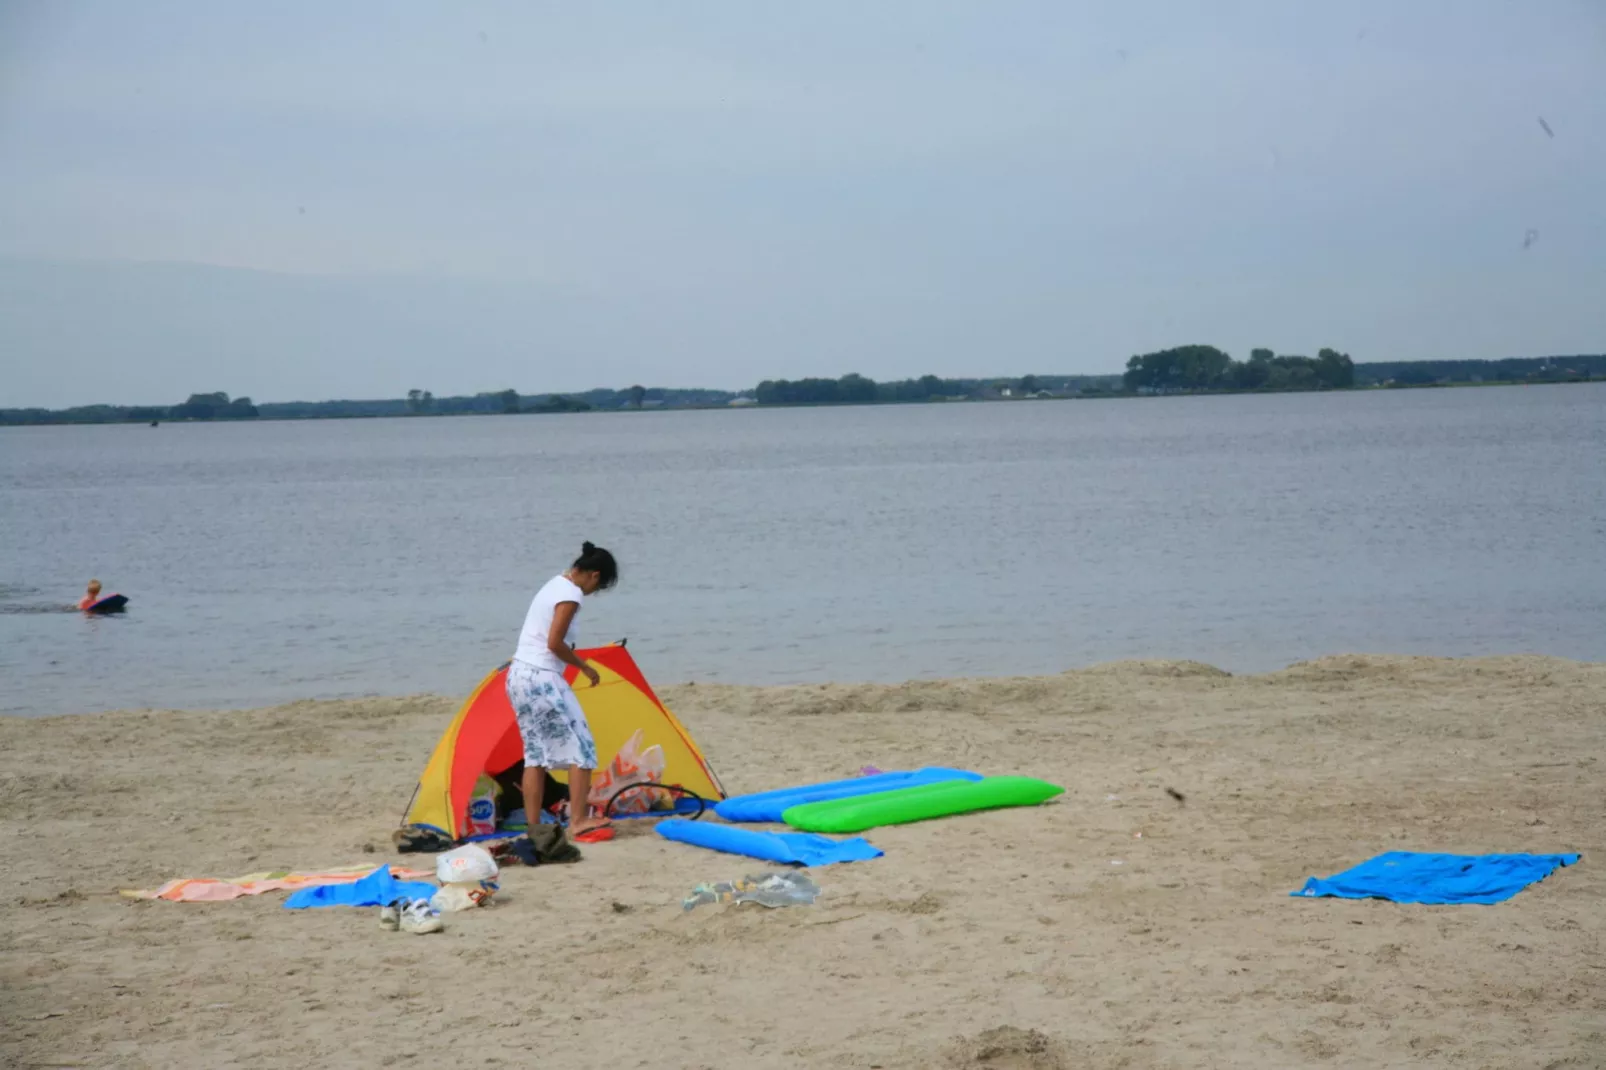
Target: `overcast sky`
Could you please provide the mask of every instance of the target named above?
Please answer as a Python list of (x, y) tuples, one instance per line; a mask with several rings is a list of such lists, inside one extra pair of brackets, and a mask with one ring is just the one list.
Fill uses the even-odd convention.
[(1386, 0), (1328, 4), (1212, 0), (892, 2), (503, 3), (0, 0), (0, 406), (171, 402), (203, 389), (274, 400), (630, 385), (745, 387), (767, 377), (1119, 371), (1131, 353), (1195, 342), (1300, 354), (1331, 344), (1363, 360), (1606, 352), (1606, 1)]

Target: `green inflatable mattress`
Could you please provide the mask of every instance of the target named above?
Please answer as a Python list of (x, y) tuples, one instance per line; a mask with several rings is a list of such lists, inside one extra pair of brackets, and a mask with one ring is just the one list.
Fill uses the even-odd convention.
[(821, 833), (851, 833), (879, 827), (980, 810), (1039, 804), (1062, 793), (1064, 788), (1030, 777), (1002, 776), (973, 781), (947, 781), (853, 797), (800, 804), (787, 808), (781, 815), (786, 824), (801, 831)]

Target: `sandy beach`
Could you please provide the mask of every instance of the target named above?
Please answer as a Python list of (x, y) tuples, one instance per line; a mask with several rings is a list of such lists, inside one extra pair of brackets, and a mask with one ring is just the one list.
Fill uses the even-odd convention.
[[(175, 878), (402, 861), (389, 842), (428, 752), (460, 699), (431, 696), (305, 703), (241, 712), (132, 712), (0, 721), (0, 828), (7, 846), (0, 899), (0, 1064), (19, 1067), (980, 1067), (1034, 1070), (1172, 1067), (1435, 1066), (1500, 1070), (1606, 1066), (1606, 792), (1606, 666), (1526, 656), (1475, 660), (1341, 656), (1239, 678), (1196, 663), (1122, 663), (1043, 678), (764, 689), (683, 685), (662, 690), (734, 793), (932, 763), (1044, 777), (1068, 788), (1053, 804), (874, 830), (883, 859), (811, 870), (825, 891), (817, 905), (790, 909), (679, 907), (694, 884), (763, 870), (763, 864), (663, 841), (639, 821), (574, 865), (507, 869), (496, 906), (449, 917), (445, 933), (419, 937), (381, 929), (372, 910), (284, 911), (282, 893), (207, 905), (128, 900), (117, 893)], [(1446, 907), (1289, 898), (1301, 884), (1388, 850), (1582, 852), (1584, 859), (1501, 905)]]

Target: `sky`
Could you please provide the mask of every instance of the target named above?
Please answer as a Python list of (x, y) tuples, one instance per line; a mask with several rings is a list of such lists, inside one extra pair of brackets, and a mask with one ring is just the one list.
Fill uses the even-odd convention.
[(699, 0), (697, 4), (368, 0), (229, 5), (199, 0), (0, 0), (0, 405), (161, 404), (215, 389), (264, 401), (631, 385), (744, 388), (766, 378), (1119, 372), (1130, 354), (1190, 343), (1307, 354), (1331, 345), (1362, 361), (1606, 352), (1606, 4), (1598, 0), (1363, 0), (1342, 4), (1176, 0), (1018, 2)]

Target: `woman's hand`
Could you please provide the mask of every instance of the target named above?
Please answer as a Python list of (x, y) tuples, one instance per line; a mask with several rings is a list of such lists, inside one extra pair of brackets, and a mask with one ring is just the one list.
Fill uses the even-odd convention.
[(598, 672), (588, 663), (582, 661), (579, 665), (579, 670), (581, 674), (585, 676), (593, 687), (598, 686), (600, 682), (600, 678)]

